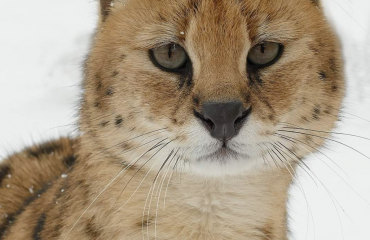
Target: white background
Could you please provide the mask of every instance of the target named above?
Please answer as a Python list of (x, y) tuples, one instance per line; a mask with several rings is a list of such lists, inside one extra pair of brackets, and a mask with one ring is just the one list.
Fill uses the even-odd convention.
[[(74, 132), (82, 75), (82, 63), (86, 55), (97, 18), (97, 3), (92, 0), (24, 0), (10, 1), (0, 0), (0, 158), (35, 142), (64, 135), (69, 135)], [(292, 190), (289, 208), (292, 239), (302, 240), (306, 239), (329, 240), (370, 240), (370, 159), (340, 144), (332, 142), (324, 151), (338, 166), (322, 155), (311, 156), (306, 162), (314, 173), (314, 180), (303, 171), (299, 171), (299, 176)], [(325, 0), (324, 5), (328, 16), (332, 21), (343, 43), (349, 90), (341, 123), (337, 132), (354, 134), (370, 138), (370, 0)], [(338, 135), (333, 138), (348, 145), (370, 157), (370, 140)]]

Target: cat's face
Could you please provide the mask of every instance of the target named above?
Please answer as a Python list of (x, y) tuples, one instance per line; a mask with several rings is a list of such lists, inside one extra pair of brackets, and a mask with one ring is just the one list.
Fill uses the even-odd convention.
[[(142, 142), (129, 139), (142, 134), (152, 133), (153, 145), (161, 140), (165, 143), (171, 141), (163, 151), (168, 153), (172, 150), (181, 156), (181, 162), (188, 166), (187, 170), (207, 175), (234, 174), (257, 169), (286, 167), (318, 148), (334, 125), (337, 117), (344, 91), (344, 84), (340, 51), (337, 41), (318, 6), (310, 0), (246, 0), (242, 1), (230, 0), (131, 0), (115, 3), (109, 16), (100, 24), (91, 55), (87, 63), (86, 91), (82, 114), (82, 129), (93, 137), (100, 148), (118, 157), (126, 149), (139, 147)], [(322, 130), (318, 136), (297, 133), (300, 128)], [(120, 150), (111, 147), (121, 145)]]

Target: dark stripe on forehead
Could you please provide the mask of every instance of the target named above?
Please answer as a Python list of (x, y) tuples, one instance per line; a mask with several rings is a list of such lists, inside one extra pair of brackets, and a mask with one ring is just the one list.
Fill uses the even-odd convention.
[(43, 213), (39, 218), (35, 227), (32, 237), (33, 240), (40, 240), (42, 239), (40, 235), (44, 228), (46, 217), (45, 213)]
[(10, 175), (11, 170), (9, 166), (7, 165), (3, 165), (5, 166), (0, 166), (0, 187), (2, 182), (5, 178), (6, 178), (9, 173)]

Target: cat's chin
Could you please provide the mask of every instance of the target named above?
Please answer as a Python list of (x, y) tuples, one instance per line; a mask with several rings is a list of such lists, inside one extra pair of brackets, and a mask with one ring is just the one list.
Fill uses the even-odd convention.
[(259, 171), (259, 165), (264, 161), (259, 161), (259, 160), (246, 155), (244, 155), (234, 152), (223, 153), (222, 150), (211, 154), (204, 156), (198, 158), (192, 161), (185, 167), (184, 171), (193, 173), (194, 174), (209, 177), (237, 176), (240, 175), (252, 175)]

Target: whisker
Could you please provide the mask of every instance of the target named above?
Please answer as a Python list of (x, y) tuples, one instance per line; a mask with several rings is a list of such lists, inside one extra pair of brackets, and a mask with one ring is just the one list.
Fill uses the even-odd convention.
[[(93, 200), (83, 212), (81, 215), (73, 225), (69, 231), (64, 239), (65, 240), (66, 240), (72, 231), (81, 219), (91, 207), (97, 200), (108, 188), (119, 176), (121, 174), (127, 169), (128, 169), (128, 167), (122, 166), (120, 169), (120, 170), (111, 180), (102, 190)], [(139, 157), (138, 159), (139, 159), (149, 152), (156, 148), (160, 146), (161, 145), (156, 144), (150, 149)]]
[[(343, 110), (342, 108), (336, 108), (331, 106), (324, 103), (320, 103), (322, 104), (329, 108), (333, 109), (339, 112), (343, 112), (345, 114), (350, 116), (355, 117), (364, 121), (369, 122), (370, 122), (370, 120), (359, 116), (354, 114), (352, 114)], [(316, 104), (308, 99), (305, 100), (308, 101), (312, 103), (312, 104)]]
[[(295, 170), (288, 160), (280, 151), (277, 147), (276, 144), (272, 144), (275, 150), (284, 158), (286, 163), (288, 164), (290, 168), (293, 172), (295, 174), (291, 174), (293, 173), (288, 169), (283, 160), (281, 160), (284, 165), (290, 174), (293, 180), (296, 177), (294, 177), (296, 172), (295, 171)], [(280, 157), (279, 159), (281, 159)]]
[(316, 186), (318, 186), (316, 182), (309, 172), (307, 172), (307, 170), (313, 173), (312, 171), (306, 163), (298, 156), (291, 150), (287, 147), (285, 145), (281, 144), (282, 147), (284, 148), (290, 153), (298, 160), (298, 163), (302, 163), (307, 169), (306, 171), (306, 169), (300, 166), (300, 164), (297, 165), (302, 168), (313, 181), (314, 182)]
[(179, 160), (181, 158), (179, 155), (178, 157), (171, 172), (170, 176), (167, 183), (165, 192), (163, 206), (163, 210), (165, 210), (166, 201), (167, 193), (169, 187), (170, 181), (175, 170)]
[(276, 161), (274, 157), (272, 156), (270, 148), (267, 147), (266, 144), (264, 144), (267, 149), (267, 152), (271, 158), (279, 172), (280, 174), (281, 170)]
[[(297, 178), (295, 178), (295, 180), (298, 184), (298, 186), (300, 190), (304, 197), (306, 203), (307, 209), (307, 211), (311, 217), (311, 218), (313, 225), (314, 233), (313, 231), (314, 238), (315, 240), (316, 232), (315, 223), (311, 207), (310, 206), (307, 199), (307, 196), (301, 183), (299, 179)], [(281, 149), (282, 152), (288, 157), (292, 160), (293, 160), (292, 156), (287, 154), (285, 150), (280, 146), (278, 144), (282, 145), (284, 145), (280, 142), (278, 142), (278, 143), (276, 146)], [(309, 223), (309, 219), (307, 220), (306, 233), (306, 240), (308, 237)], [(296, 173), (295, 169), (292, 168), (292, 166), (290, 167), (293, 169), (294, 173)]]
[(358, 26), (364, 30), (367, 35), (368, 33), (368, 32), (355, 18), (346, 10), (345, 9), (342, 5), (341, 5), (335, 0), (334, 0), (337, 5), (353, 20)]
[(323, 139), (330, 141), (335, 142), (342, 145), (347, 147), (358, 153), (366, 158), (370, 160), (370, 157), (364, 154), (358, 150), (348, 145), (336, 140), (329, 138), (320, 136), (313, 134), (306, 133), (294, 131), (284, 130), (277, 130), (277, 131), (293, 133), (305, 135)]
[(286, 123), (285, 124), (291, 125), (296, 127), (284, 127), (282, 128), (286, 129), (303, 130), (313, 132), (325, 133), (339, 135), (354, 137), (370, 141), (370, 138), (365, 137), (352, 134), (342, 133), (330, 131), (314, 130), (315, 129), (302, 128), (292, 124)]
[[(333, 160), (319, 149), (312, 146), (298, 139), (278, 133), (274, 135), (283, 138), (281, 137), (289, 138), (296, 141), (306, 145), (312, 149), (313, 150), (318, 152), (323, 155), (327, 158), (336, 166), (348, 177), (349, 177), (347, 173)], [(323, 160), (317, 156), (317, 158), (323, 162), (328, 167), (340, 177), (342, 178), (334, 169)], [(312, 152), (310, 151), (305, 148), (307, 151)], [(296, 145), (298, 146), (297, 142)]]
[(156, 195), (158, 196), (157, 201), (156, 211), (155, 220), (155, 225), (154, 223), (155, 229), (155, 240), (157, 237), (157, 223), (158, 213), (160, 198), (163, 186), (165, 180), (169, 170), (172, 162), (176, 156), (179, 150), (180, 149), (178, 149), (173, 156), (168, 164), (168, 166), (166, 170), (164, 175), (163, 175), (158, 188), (159, 190), (159, 195), (158, 193), (158, 189)]
[[(165, 147), (170, 143), (173, 141), (169, 141), (169, 142), (165, 144), (148, 159), (134, 174), (127, 183), (121, 192), (118, 198), (121, 198), (120, 197), (129, 184), (140, 170), (152, 159)], [(135, 194), (138, 190), (142, 184), (153, 168), (154, 168), (155, 164), (153, 164), (153, 166), (149, 169), (144, 177), (138, 186), (133, 193), (125, 203), (119, 208), (114, 212), (116, 212), (120, 211), (131, 199)], [(115, 203), (115, 205), (118, 200), (119, 199), (117, 199)], [(155, 163), (159, 161), (159, 159), (158, 159)], [(166, 137), (165, 141), (167, 139)]]
[(111, 149), (116, 147), (133, 140), (149, 134), (159, 131), (163, 131), (167, 129), (168, 128), (161, 128), (163, 129), (154, 130), (137, 136), (132, 138), (119, 143), (112, 146), (103, 150), (104, 151), (101, 151), (94, 155), (89, 157), (88, 160), (92, 159), (101, 154)]
[[(317, 156), (321, 161), (322, 162), (332, 170), (353, 192), (370, 206), (370, 202), (367, 200), (358, 192), (342, 177), (327, 164), (321, 159)], [(337, 165), (333, 160), (326, 155), (320, 151), (319, 152), (325, 156), (338, 166), (341, 171), (348, 176), (344, 171), (344, 170)], [(304, 142), (299, 141), (299, 140), (292, 137), (284, 136), (286, 135), (280, 135), (289, 138), (295, 139), (295, 140), (305, 144)]]
[[(157, 173), (152, 183), (153, 187), (150, 199), (149, 204), (147, 215), (147, 226), (146, 224), (147, 230), (147, 236), (149, 236), (149, 222), (151, 206), (154, 193), (158, 178), (159, 175), (166, 164), (174, 152), (174, 150), (172, 150), (169, 155), (163, 163)], [(148, 238), (149, 240), (149, 237)]]
[[(311, 169), (309, 169), (312, 174), (319, 182), (324, 188), (326, 192), (329, 196), (336, 210), (341, 227), (342, 233), (343, 231), (343, 227), (339, 212), (337, 206), (338, 205), (346, 216), (350, 219), (350, 218), (344, 210), (343, 208), (337, 200), (325, 185), (316, 175)], [(315, 183), (318, 188), (318, 186), (316, 182), (311, 175), (299, 164), (297, 165), (306, 172), (311, 178)], [(292, 153), (296, 156), (289, 148), (285, 147), (288, 151)], [(300, 160), (300, 162), (301, 162), (303, 163), (304, 162)], [(306, 163), (305, 166), (307, 166)], [(342, 236), (344, 236), (343, 234)]]
[[(153, 142), (158, 140), (162, 138), (159, 138), (161, 137), (154, 139), (143, 144), (139, 146), (132, 149), (128, 150), (124, 152), (125, 153), (130, 152), (146, 145)], [(125, 173), (115, 185), (119, 183), (126, 175), (128, 173)], [(163, 139), (158, 143), (161, 143), (169, 138), (165, 138)], [(118, 156), (122, 154), (124, 153), (121, 153), (120, 154), (114, 155), (112, 156), (114, 157)], [(134, 165), (138, 162), (136, 162), (132, 165)]]

